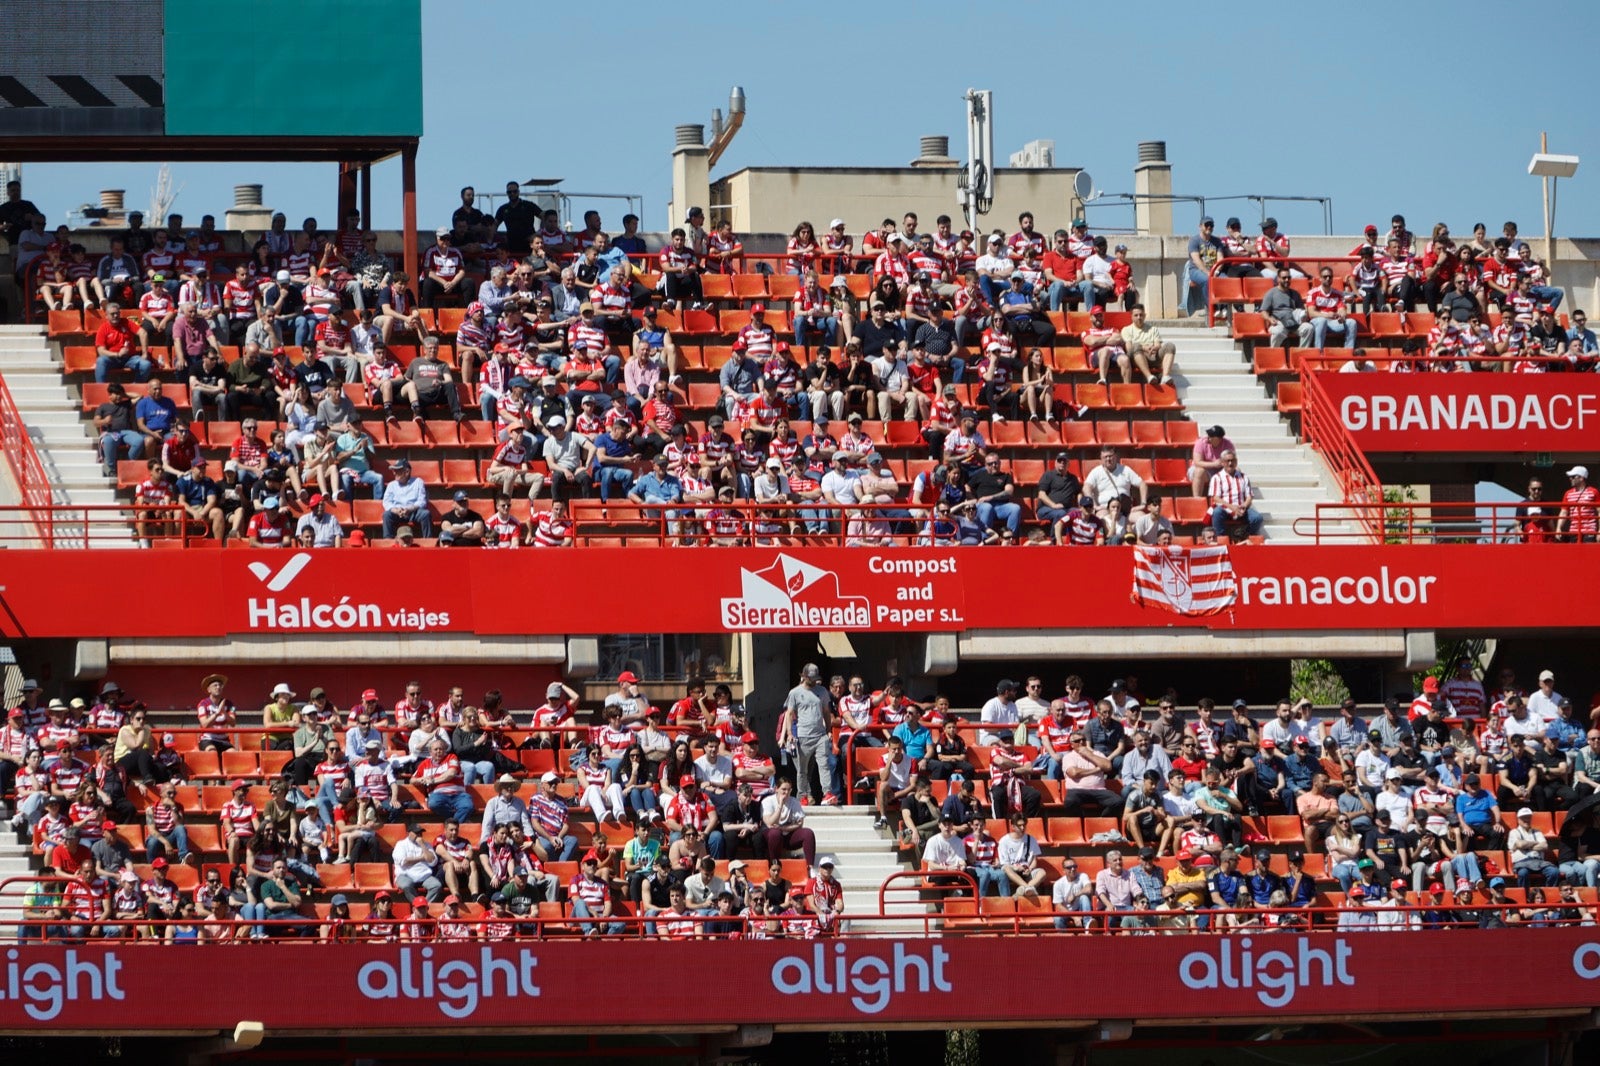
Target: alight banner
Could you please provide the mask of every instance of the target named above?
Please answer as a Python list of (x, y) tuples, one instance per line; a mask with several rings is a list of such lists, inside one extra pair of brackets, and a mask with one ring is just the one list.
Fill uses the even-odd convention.
[(1377, 373), (1373, 374), (1322, 373), (1319, 380), (1358, 447), (1367, 452), (1499, 453), (1512, 452), (1592, 452), (1600, 450), (1600, 377), (1590, 374)]
[[(1080, 628), (1201, 627), (1219, 630), (1486, 629), (1588, 628), (1600, 623), (1600, 607), (1588, 591), (1600, 586), (1600, 550), (1582, 544), (1320, 545), (1232, 545), (1226, 554), (1146, 582), (1150, 594), (1129, 600), (1136, 555), (1132, 547), (996, 548), (597, 548), (496, 551), (477, 549), (174, 550), (154, 552), (0, 551), (0, 638), (170, 638), (262, 634), (519, 635), (627, 632), (698, 633), (743, 632), (1046, 630)], [(1516, 588), (1539, 588), (1541, 595), (1500, 600), (1480, 594), (1486, 573)], [(148, 609), (177, 595), (182, 606)]]
[[(365, 1029), (448, 1030), (471, 1028), (650, 1030), (670, 1026), (757, 1024), (812, 1028), (905, 1025), (1057, 1023), (1119, 1018), (1156, 1021), (1412, 1015), (1589, 1009), (1600, 994), (1600, 934), (1590, 927), (1341, 934), (1260, 931), (1252, 934), (1143, 937), (1074, 936), (732, 941), (596, 940), (414, 944), (138, 945), (14, 946), (0, 969), (0, 1032), (227, 1030), (243, 1019), (262, 1022), (269, 1031), (347, 1031), (354, 1018)], [(713, 974), (738, 996), (707, 996), (704, 981), (666, 979), (621, 1004), (615, 988), (620, 973)], [(206, 994), (200, 990), (242, 989), (239, 978), (257, 968), (293, 978), (294, 997)], [(1482, 960), (1502, 957), (1512, 940), (1525, 965), (1517, 980), (1486, 988)], [(192, 995), (174, 995), (172, 976), (179, 971)], [(1416, 981), (1418, 960), (1426, 960), (1428, 981)], [(1063, 986), (1075, 989), (1068, 998), (1047, 994)], [(1130, 1005), (1126, 989), (1143, 993)]]

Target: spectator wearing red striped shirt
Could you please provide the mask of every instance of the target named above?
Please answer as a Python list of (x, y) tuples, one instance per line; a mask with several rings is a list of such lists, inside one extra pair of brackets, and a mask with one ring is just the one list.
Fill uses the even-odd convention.
[(1237, 455), (1228, 450), (1221, 455), (1223, 468), (1212, 476), (1209, 489), (1209, 496), (1212, 506), (1211, 524), (1219, 539), (1226, 535), (1229, 522), (1243, 520), (1249, 536), (1260, 536), (1265, 519), (1253, 506), (1253, 489), (1246, 475), (1238, 469)]
[(1593, 543), (1600, 532), (1600, 497), (1600, 491), (1588, 484), (1588, 472), (1585, 466), (1579, 465), (1571, 468), (1566, 472), (1571, 486), (1564, 494), (1562, 500), (1562, 513), (1559, 529), (1569, 540), (1582, 543)]

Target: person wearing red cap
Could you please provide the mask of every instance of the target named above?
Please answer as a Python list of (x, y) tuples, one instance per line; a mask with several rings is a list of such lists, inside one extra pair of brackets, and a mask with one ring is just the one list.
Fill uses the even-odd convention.
[(683, 835), (685, 826), (691, 826), (704, 836), (708, 851), (714, 858), (725, 858), (724, 837), (715, 808), (708, 797), (703, 794), (694, 773), (685, 773), (680, 778), (678, 791), (667, 804), (664, 815), (665, 823), (674, 840)]
[[(605, 920), (612, 918), (615, 906), (608, 882), (599, 875), (598, 858), (590, 852), (582, 859), (579, 872), (568, 885), (568, 893), (572, 917), (579, 920), (584, 936), (592, 936), (602, 932), (609, 935), (617, 935), (625, 931), (627, 923)], [(602, 921), (580, 921), (591, 917)]]
[(25, 765), (28, 753), (37, 749), (37, 744), (24, 725), (25, 712), (20, 706), (9, 710), (4, 726), (0, 726), (0, 797), (14, 792), (17, 775)]
[(442, 902), (443, 912), (435, 923), (435, 939), (442, 941), (467, 941), (475, 938), (478, 925), (476, 921), (463, 915), (461, 899), (455, 893), (445, 896)]
[(642, 722), (649, 708), (649, 701), (639, 690), (639, 678), (632, 670), (625, 670), (617, 677), (617, 689), (605, 698), (604, 707), (619, 706), (622, 711), (621, 724), (626, 727)]

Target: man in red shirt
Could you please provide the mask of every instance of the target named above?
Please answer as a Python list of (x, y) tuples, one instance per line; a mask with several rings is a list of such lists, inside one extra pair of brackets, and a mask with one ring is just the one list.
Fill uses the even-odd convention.
[(1559, 529), (1572, 541), (1584, 543), (1594, 542), (1600, 531), (1600, 490), (1587, 484), (1588, 472), (1586, 466), (1573, 466), (1566, 472), (1571, 486), (1563, 495), (1563, 506)]
[(129, 321), (122, 318), (120, 303), (108, 302), (103, 307), (105, 318), (96, 332), (95, 343), (97, 354), (95, 377), (96, 383), (105, 383), (111, 369), (127, 369), (132, 373), (136, 382), (147, 382), (154, 368), (141, 336)]

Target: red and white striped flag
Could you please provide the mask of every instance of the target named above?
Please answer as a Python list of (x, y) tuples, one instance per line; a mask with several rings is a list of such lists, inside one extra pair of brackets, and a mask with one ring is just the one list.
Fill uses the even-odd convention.
[(1238, 597), (1238, 588), (1227, 545), (1188, 548), (1138, 545), (1135, 550), (1131, 600), (1138, 605), (1160, 607), (1181, 615), (1198, 616), (1218, 613), (1233, 605)]

